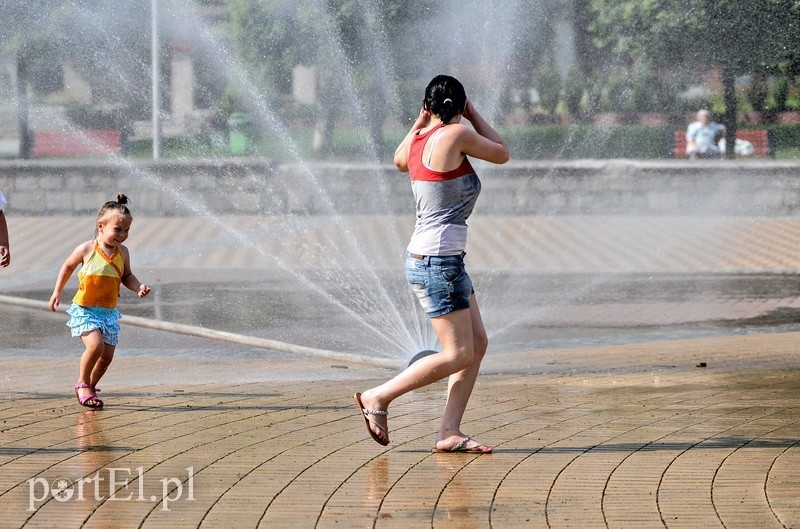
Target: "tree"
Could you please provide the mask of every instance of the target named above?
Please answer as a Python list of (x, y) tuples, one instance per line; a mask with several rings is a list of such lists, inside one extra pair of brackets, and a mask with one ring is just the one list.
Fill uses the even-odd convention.
[(133, 0), (111, 3), (104, 0), (27, 0), (23, 2), (0, 2), (0, 52), (16, 59), (18, 129), (20, 141), (20, 157), (30, 157), (31, 137), (28, 121), (29, 105), (27, 94), (29, 85), (33, 85), (40, 93), (60, 89), (62, 64), (68, 59), (91, 83), (96, 92), (108, 94), (118, 101), (126, 99), (141, 103), (142, 98), (130, 97), (137, 94), (147, 94), (134, 80), (141, 79), (149, 58), (142, 60), (142, 55), (134, 52), (147, 50), (146, 41), (148, 18), (140, 13), (150, 13), (144, 0)]
[(0, 5), (0, 38), (3, 55), (15, 56), (16, 76), (18, 133), (20, 140), (20, 157), (27, 158), (30, 154), (31, 144), (29, 126), (29, 106), (27, 91), (33, 63), (42, 56), (38, 52), (50, 39), (63, 13), (63, 8), (55, 7), (49, 0), (32, 0), (24, 2), (5, 2)]
[(393, 44), (397, 41), (403, 21), (413, 20), (417, 9), (432, 0), (418, 0), (414, 2), (361, 2), (357, 0), (323, 0), (311, 1), (281, 0), (231, 0), (229, 7), (229, 22), (226, 27), (234, 48), (257, 85), (265, 90), (265, 98), (275, 108), (281, 108), (286, 95), (291, 92), (292, 69), (297, 65), (315, 66), (318, 75), (319, 103), (317, 128), (321, 142), (317, 148), (324, 149), (329, 146), (335, 120), (346, 108), (363, 114), (373, 143), (379, 150), (382, 140), (381, 125), (388, 112), (396, 111), (388, 103), (397, 99), (389, 95), (397, 87), (389, 86), (389, 81), (402, 77), (402, 73), (392, 71), (398, 50)]
[(734, 155), (737, 108), (734, 86), (736, 76), (777, 70), (781, 64), (796, 59), (800, 53), (800, 0), (700, 0), (693, 2), (682, 0), (591, 0), (593, 17), (589, 30), (594, 45), (605, 54), (631, 63), (636, 60), (649, 62), (657, 66), (679, 67), (685, 64), (719, 69), (722, 78), (725, 107), (723, 122), (726, 128), (726, 156), (731, 159)]
[(562, 81), (559, 73), (554, 64), (550, 63), (539, 68), (534, 74), (533, 84), (537, 90), (539, 94), (540, 103), (550, 118), (554, 118), (556, 109), (560, 100), (562, 87)]

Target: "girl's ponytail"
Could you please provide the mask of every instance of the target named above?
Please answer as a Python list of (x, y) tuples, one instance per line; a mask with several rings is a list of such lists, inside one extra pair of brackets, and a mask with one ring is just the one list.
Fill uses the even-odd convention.
[[(132, 215), (126, 204), (129, 202), (128, 197), (122, 193), (117, 193), (116, 200), (106, 202), (99, 210), (97, 218), (98, 223), (103, 222), (112, 215), (118, 215), (126, 218), (132, 220)], [(97, 230), (95, 230), (95, 238), (97, 235)]]

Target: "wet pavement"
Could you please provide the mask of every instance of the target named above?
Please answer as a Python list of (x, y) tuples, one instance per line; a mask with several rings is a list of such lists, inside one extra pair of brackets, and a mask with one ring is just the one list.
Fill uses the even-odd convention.
[[(106, 401), (105, 410), (88, 412), (77, 404), (72, 391), (80, 348), (68, 337), (63, 314), (6, 300), (0, 303), (0, 527), (800, 527), (800, 222), (788, 219), (659, 219), (659, 237), (634, 237), (631, 224), (645, 230), (657, 224), (651, 219), (517, 219), (512, 240), (543, 241), (533, 248), (520, 244), (501, 269), (488, 261), (499, 258), (494, 234), (503, 219), (477, 220), (470, 250), (493, 343), (465, 418), (463, 430), (496, 449), (488, 456), (430, 453), (444, 404), (444, 382), (398, 399), (389, 410), (392, 444), (382, 448), (367, 436), (351, 395), (395, 373), (408, 358), (365, 347), (360, 357), (301, 354), (139, 325), (150, 317), (343, 352), (371, 337), (331, 307), (298, 301), (310, 294), (268, 263), (224, 266), (225, 253), (209, 242), (202, 256), (174, 255), (168, 249), (190, 247), (193, 238), (221, 243), (202, 223), (184, 227), (182, 238), (156, 243), (157, 233), (186, 219), (163, 219), (143, 227), (144, 237), (129, 246), (146, 264), (136, 272), (158, 278), (160, 305), (123, 299), (123, 341), (99, 395)], [(27, 234), (16, 242), (12, 268), (0, 271), (0, 294), (42, 302), (72, 241), (55, 241), (56, 249), (36, 250), (37, 219), (14, 220), (12, 232)], [(285, 318), (246, 318), (235, 314), (285, 313)], [(227, 260), (244, 248), (227, 246)], [(338, 339), (318, 340), (338, 328)], [(148, 245), (143, 255), (135, 252), (136, 244)]]
[[(467, 260), (494, 348), (527, 350), (539, 347), (607, 343), (642, 335), (660, 337), (697, 332), (701, 335), (794, 324), (800, 296), (800, 221), (785, 218), (687, 217), (506, 217), (478, 216), (472, 221)], [(135, 272), (153, 287), (153, 295), (141, 302), (125, 290), (120, 304), (124, 314), (243, 334), (327, 350), (351, 352), (400, 361), (434, 345), (419, 337), (427, 326), (405, 284), (401, 261), (408, 219), (354, 216), (319, 220), (244, 217), (136, 219), (129, 243)], [(90, 218), (10, 218), (15, 265), (0, 274), (0, 294), (47, 301), (56, 274), (67, 253), (92, 232)], [(48, 235), (56, 224), (69, 236), (54, 239)], [(61, 337), (61, 328), (49, 326), (39, 332)]]
[(224, 350), (140, 350), (120, 356), (103, 383), (104, 411), (83, 411), (66, 390), (74, 380), (75, 353), (11, 355), (4, 357), (0, 462), (0, 520), (3, 527), (603, 527), (796, 527), (800, 519), (798, 468), (800, 461), (800, 374), (796, 353), (799, 333), (776, 333), (544, 351), (528, 355), (498, 353), (489, 363), (494, 367), (480, 379), (464, 422), (464, 430), (494, 447), (494, 455), (483, 456), (430, 453), (444, 400), (444, 383), (402, 397), (390, 409), (391, 445), (384, 449), (368, 438), (350, 395), (390, 375), (391, 370), (281, 354), (243, 354), (225, 358)]

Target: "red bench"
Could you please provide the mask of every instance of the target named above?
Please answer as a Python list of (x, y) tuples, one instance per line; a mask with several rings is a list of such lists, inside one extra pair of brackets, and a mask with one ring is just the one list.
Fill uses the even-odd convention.
[(37, 157), (46, 156), (92, 156), (118, 154), (123, 152), (123, 136), (121, 130), (75, 130), (73, 131), (34, 131), (32, 137), (31, 156)]
[[(737, 139), (749, 141), (753, 146), (754, 151), (752, 156), (759, 157), (775, 157), (773, 136), (771, 131), (760, 129), (745, 129), (737, 131), (736, 135)], [(677, 130), (673, 132), (671, 156), (675, 158), (686, 158), (686, 130)]]

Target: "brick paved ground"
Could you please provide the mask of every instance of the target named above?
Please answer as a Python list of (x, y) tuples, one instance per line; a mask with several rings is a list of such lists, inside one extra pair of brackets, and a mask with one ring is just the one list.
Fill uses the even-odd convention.
[[(22, 336), (10, 351), (4, 347), (0, 369), (0, 528), (35, 527), (225, 527), (550, 527), (800, 528), (800, 360), (796, 352), (800, 333), (773, 328), (703, 337), (558, 349), (492, 350), (465, 418), (464, 430), (496, 449), (490, 457), (430, 453), (443, 405), (444, 383), (402, 397), (390, 409), (391, 446), (383, 448), (368, 438), (351, 396), (395, 372), (385, 367), (246, 347), (230, 343), (129, 326), (123, 330), (132, 345), (117, 357), (102, 386), (106, 410), (84, 411), (70, 393), (78, 352), (62, 349), (67, 340), (44, 339), (24, 330), (64, 324), (60, 317), (35, 308), (1, 306), (1, 336)], [(734, 271), (771, 274), (797, 271), (800, 260), (792, 242), (799, 223), (785, 221), (742, 221), (739, 242), (723, 244), (717, 237), (679, 237), (684, 220), (667, 219), (676, 236), (660, 255), (640, 257), (639, 266), (654, 273)], [(543, 239), (555, 241), (550, 252), (539, 251), (534, 270), (563, 266), (589, 270), (625, 267), (648, 244), (647, 237), (637, 243), (619, 223), (594, 221), (594, 235), (585, 231), (592, 221), (570, 218), (559, 224), (537, 226)], [(553, 325), (570, 324), (576, 313), (618, 322), (685, 321), (695, 303), (641, 303), (636, 308), (619, 302), (598, 307), (579, 306), (551, 316)], [(796, 298), (782, 294), (752, 303), (728, 304), (714, 297), (706, 301), (720, 310), (729, 305), (732, 322), (796, 303)], [(31, 248), (18, 243), (13, 270), (8, 270), (6, 287), (28, 283), (51, 272), (33, 265)], [(735, 233), (735, 221), (725, 220), (713, 228), (716, 236)]]
[[(29, 356), (7, 359), (2, 370), (6, 381), (0, 405), (0, 527), (661, 527), (800, 527), (800, 368), (796, 355), (797, 333), (779, 333), (517, 354), (489, 360), (465, 419), (464, 430), (496, 448), (490, 457), (430, 453), (443, 404), (443, 383), (406, 396), (389, 409), (392, 444), (384, 449), (368, 438), (350, 396), (391, 373), (387, 370), (359, 365), (342, 366), (312, 358), (250, 357), (235, 367), (225, 365), (214, 383), (198, 383), (214, 358), (202, 352), (190, 363), (186, 350), (172, 357), (154, 349), (121, 358), (107, 378), (104, 411), (83, 411), (64, 390), (73, 381), (72, 358)], [(164, 381), (159, 374), (148, 384), (151, 373), (180, 372)], [(56, 498), (59, 479), (66, 483), (65, 498)], [(546, 368), (555, 357), (563, 362), (561, 369)]]

